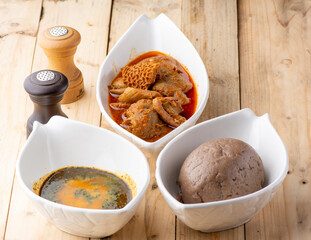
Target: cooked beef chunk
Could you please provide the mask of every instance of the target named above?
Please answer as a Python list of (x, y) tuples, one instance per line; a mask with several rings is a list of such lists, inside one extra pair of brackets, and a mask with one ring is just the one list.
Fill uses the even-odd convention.
[(184, 105), (190, 103), (190, 100), (185, 93), (180, 90), (179, 90), (175, 92), (173, 96), (179, 99), (182, 105)]
[(152, 138), (152, 137), (160, 135), (162, 131), (162, 129), (166, 127), (165, 125), (159, 117), (157, 113), (153, 108), (152, 100), (146, 99), (142, 99), (132, 104), (129, 108), (124, 114), (126, 120), (122, 122), (121, 126), (125, 128), (130, 132), (139, 137), (145, 139)]
[(129, 87), (127, 88), (126, 88), (124, 92), (119, 96), (118, 100), (121, 102), (133, 103), (139, 100), (144, 99), (152, 99), (156, 97), (161, 97), (161, 94), (155, 91), (146, 90), (134, 88)]
[(189, 101), (184, 93), (188, 92), (192, 88), (192, 84), (189, 79), (188, 75), (178, 66), (177, 62), (173, 58), (166, 56), (158, 56), (152, 61), (156, 61), (160, 63), (157, 73), (157, 78), (155, 83), (152, 87), (152, 90), (160, 92), (163, 96), (171, 96), (180, 97), (183, 104), (188, 103)]
[(153, 106), (154, 108), (160, 116), (163, 121), (174, 127), (177, 127), (187, 120), (186, 119), (180, 115), (179, 115), (183, 110), (180, 102), (178, 98), (172, 97), (160, 97), (153, 99)]

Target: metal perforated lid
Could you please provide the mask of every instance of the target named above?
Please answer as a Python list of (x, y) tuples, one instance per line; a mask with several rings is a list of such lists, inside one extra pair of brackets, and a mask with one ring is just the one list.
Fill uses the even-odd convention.
[(39, 71), (36, 76), (36, 78), (40, 81), (49, 81), (54, 79), (55, 78), (55, 74), (51, 71)]
[(68, 33), (68, 29), (64, 27), (55, 27), (50, 30), (50, 33), (52, 36), (56, 36), (57, 37), (66, 35)]
[(68, 80), (66, 76), (59, 72), (51, 70), (42, 70), (33, 73), (26, 78), (24, 82), (24, 87), (27, 92), (32, 95), (38, 96), (49, 95), (60, 94), (65, 92), (68, 87)]

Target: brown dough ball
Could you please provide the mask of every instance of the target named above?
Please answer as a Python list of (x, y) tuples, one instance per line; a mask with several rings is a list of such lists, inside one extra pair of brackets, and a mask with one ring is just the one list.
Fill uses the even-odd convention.
[(252, 193), (261, 189), (264, 181), (264, 170), (262, 162), (259, 156), (251, 146), (244, 142), (236, 139), (227, 138), (209, 141), (201, 145), (188, 155), (181, 168), (178, 182), (180, 189), (181, 200), (185, 203), (198, 203), (215, 201), (229, 199)]

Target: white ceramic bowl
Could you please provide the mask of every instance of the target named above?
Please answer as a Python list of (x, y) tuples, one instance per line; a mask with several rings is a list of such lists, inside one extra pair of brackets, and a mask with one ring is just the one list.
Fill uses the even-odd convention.
[[(257, 118), (250, 109), (244, 109), (199, 124), (185, 131), (172, 140), (161, 152), (157, 160), (156, 173), (156, 177), (159, 188), (167, 203), (181, 221), (191, 228), (206, 232), (220, 231), (238, 226), (248, 221), (264, 207), (271, 199), (286, 176), (288, 168), (288, 157), (286, 149), (281, 139), (273, 127), (267, 114)], [(239, 139), (251, 145), (257, 152), (260, 156), (263, 162), (265, 173), (265, 177), (264, 188), (254, 193), (233, 199), (206, 203), (192, 204), (183, 204), (176, 200), (179, 189), (176, 183), (182, 164), (190, 152), (206, 141), (219, 138), (229, 138)]]
[[(209, 85), (208, 78), (205, 67), (199, 55), (191, 43), (169, 18), (161, 13), (157, 18), (151, 19), (144, 15), (138, 18), (134, 23), (115, 45), (106, 58), (101, 67), (97, 82), (97, 100), (103, 115), (109, 123), (117, 132), (126, 137), (145, 149), (158, 149), (179, 133), (195, 124), (202, 112), (206, 104), (209, 93)], [(121, 127), (111, 118), (108, 102), (108, 86), (123, 66), (138, 56), (149, 51), (158, 51), (169, 55), (178, 60), (181, 64), (187, 68), (193, 79), (196, 85), (198, 96), (198, 101), (197, 108), (194, 115), (183, 124), (165, 136), (153, 143), (147, 142), (137, 137)]]
[[(53, 117), (45, 126), (35, 121), (33, 131), (21, 151), (19, 157), (17, 164), (17, 175), (21, 185), (26, 194), (35, 207), (51, 222), (64, 231), (75, 235), (98, 238), (108, 236), (114, 233), (123, 227), (132, 217), (135, 213), (139, 204), (142, 200), (150, 179), (149, 167), (146, 158), (138, 148), (128, 141), (120, 136), (107, 130), (61, 117)], [(35, 194), (32, 190), (33, 183), (46, 174), (58, 169), (67, 166), (83, 166), (94, 167), (112, 172), (127, 173), (136, 184), (137, 188), (137, 194), (124, 208), (113, 210), (77, 208), (56, 203), (45, 199)]]

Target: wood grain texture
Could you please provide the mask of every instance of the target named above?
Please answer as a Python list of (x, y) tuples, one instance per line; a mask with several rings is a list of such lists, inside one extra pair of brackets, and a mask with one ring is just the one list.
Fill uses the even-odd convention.
[[(20, 143), (24, 141), (26, 133), (25, 122), (25, 104), (27, 97), (23, 87), (23, 83), (26, 76), (30, 74), (33, 56), (33, 52), (35, 44), (41, 8), (41, 0), (28, 2), (9, 2), (5, 1), (0, 1), (0, 51), (1, 55), (0, 60), (0, 94), (1, 98), (0, 107), (0, 153), (1, 151), (0, 163), (0, 239), (4, 238), (12, 188), (13, 184), (15, 165), (18, 154)], [(19, 12), (18, 16), (15, 12)]]
[(14, 176), (15, 163), (20, 149), (26, 139), (25, 123), (32, 110), (32, 104), (23, 88), (24, 80), (31, 72), (45, 68), (49, 65), (42, 49), (36, 45), (37, 32), (58, 24), (68, 25), (77, 29), (83, 38), (75, 56), (75, 63), (83, 73), (86, 95), (76, 103), (63, 105), (62, 109), (70, 118), (111, 129), (107, 122), (101, 116), (95, 97), (95, 88), (99, 68), (105, 57), (107, 48), (111, 49), (126, 30), (143, 12), (153, 18), (163, 12), (181, 29), (195, 47), (205, 64), (210, 79), (210, 94), (207, 106), (199, 120), (202, 121), (249, 106), (258, 115), (268, 112), (272, 122), (288, 149), (290, 165), (286, 180), (274, 198), (259, 214), (243, 227), (211, 234), (202, 233), (189, 228), (176, 218), (165, 202), (157, 186), (154, 174), (157, 154), (144, 151), (150, 165), (151, 181), (145, 197), (133, 219), (122, 229), (112, 236), (104, 239), (147, 239), (190, 240), (210, 239), (231, 240), (310, 239), (311, 233), (311, 126), (311, 0), (172, 0), (168, 1), (154, 0), (149, 1), (137, 0), (52, 0), (12, 1), (0, 0), (0, 95), (3, 100), (0, 104), (0, 135), (0, 239), (16, 240), (21, 239), (84, 239), (62, 232), (43, 218), (27, 199)]
[(184, 0), (182, 8), (182, 30), (195, 47), (205, 64), (209, 79), (210, 85), (210, 93), (207, 105), (198, 122), (229, 113), (240, 109), (239, 83), (238, 34), (237, 11), (237, 4), (236, 0), (232, 0), (228, 1), (224, 0), (193, 1)]
[(280, 0), (268, 1), (256, 1), (244, 0), (239, 2), (239, 28), (241, 101), (242, 107), (251, 107), (258, 116), (268, 111), (272, 122), (287, 147), (290, 164), (288, 175), (280, 190), (268, 205), (250, 222), (246, 226), (246, 239), (310, 239), (311, 233), (311, 190), (310, 184), (311, 180), (310, 166), (311, 162), (311, 131), (310, 127), (311, 121), (311, 67), (311, 30), (310, 26), (311, 22), (311, 1), (284, 1)]
[[(73, 1), (43, 1), (43, 11), (40, 23), (39, 32), (54, 25), (67, 25), (72, 27), (79, 31), (82, 36), (82, 40), (75, 56), (76, 64), (83, 74), (86, 92), (84, 97), (78, 101), (72, 104), (62, 105), (63, 111), (72, 119), (93, 124), (99, 126), (100, 120), (100, 112), (95, 97), (95, 87), (100, 64), (106, 55), (111, 5), (111, 1), (106, 0), (104, 1), (81, 1), (77, 2)], [(83, 239), (62, 232), (53, 225), (47, 222), (29, 202), (20, 188), (15, 184), (12, 196), (11, 205), (7, 226), (6, 239)], [(35, 51), (35, 56), (32, 71), (46, 69), (48, 65), (48, 61), (41, 48), (37, 45)], [(26, 115), (21, 117), (23, 123), (26, 121), (32, 110), (32, 103), (28, 100)], [(29, 64), (28, 73), (22, 76), (21, 81), (30, 73), (30, 68), (32, 61), (32, 57), (23, 60)], [(30, 49), (26, 48), (27, 42), (22, 46), (33, 53), (34, 48)], [(41, 4), (38, 10), (38, 16), (40, 16)], [(19, 53), (17, 51), (14, 56), (19, 57)], [(23, 62), (19, 62), (17, 66), (22, 66)], [(18, 225), (18, 231), (15, 229)], [(37, 35), (35, 30), (34, 36)], [(18, 152), (17, 148), (14, 153)]]
[[(237, 14), (237, 4), (235, 0), (229, 1), (224, 0), (220, 1), (216, 0), (202, 1), (188, 1), (184, 0), (182, 8), (182, 30), (195, 47), (205, 64), (208, 73), (210, 84), (210, 93), (207, 105), (199, 120), (202, 121), (227, 113), (235, 111), (240, 109), (238, 53), (238, 42), (237, 35), (238, 31)], [(244, 225), (235, 229), (221, 232), (207, 234), (192, 230), (178, 220), (177, 225), (176, 239), (197, 239), (244, 239)]]
[[(171, 240), (175, 239), (175, 217), (173, 213), (169, 208), (162, 196), (157, 186), (155, 176), (155, 169), (158, 153), (151, 153), (147, 151), (143, 151), (147, 158), (149, 164), (151, 177), (149, 186), (146, 192), (145, 198), (133, 219), (122, 229), (109, 238), (112, 239), (157, 239), (161, 240), (164, 239)], [(141, 14), (145, 14), (150, 17), (155, 17), (164, 12), (179, 28), (181, 25), (181, 1), (177, 0), (173, 0), (168, 3), (164, 1), (157, 0), (147, 1), (123, 1), (117, 0), (113, 2), (112, 16), (109, 40), (109, 49), (111, 49), (129, 27)], [(107, 122), (103, 118), (102, 126), (106, 128), (111, 129)]]

